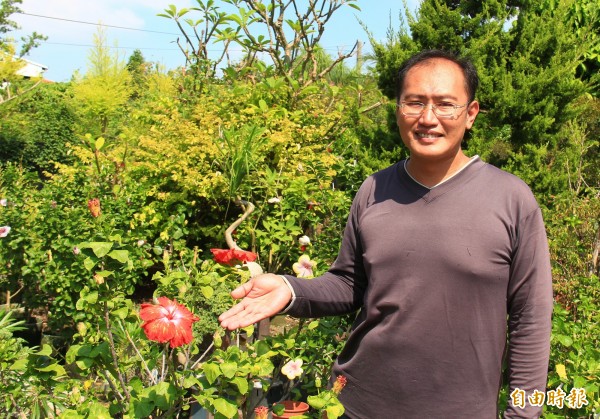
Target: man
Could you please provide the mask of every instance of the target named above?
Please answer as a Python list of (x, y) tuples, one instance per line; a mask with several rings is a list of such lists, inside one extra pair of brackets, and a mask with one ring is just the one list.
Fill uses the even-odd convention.
[(354, 199), (338, 257), (328, 272), (313, 281), (267, 274), (254, 278), (231, 293), (242, 301), (220, 317), (222, 326), (231, 329), (245, 326), (284, 310), (292, 316), (317, 317), (360, 311), (346, 345), (332, 369), (335, 376), (343, 375), (349, 380), (340, 397), (349, 418), (498, 418), (497, 401), (502, 381), (503, 362), (506, 357), (510, 392), (524, 397), (525, 403), (509, 404), (505, 418), (531, 418), (540, 416), (542, 407), (529, 404), (526, 397), (536, 391), (545, 392), (549, 354), (552, 302), (551, 276), (547, 240), (540, 210), (528, 187), (519, 179), (462, 152), (461, 145), (465, 131), (471, 128), (480, 109), (475, 94), (479, 79), (472, 64), (443, 51), (425, 51), (409, 59), (399, 72), (397, 120), (403, 142), (410, 151), (410, 158), (368, 177)]

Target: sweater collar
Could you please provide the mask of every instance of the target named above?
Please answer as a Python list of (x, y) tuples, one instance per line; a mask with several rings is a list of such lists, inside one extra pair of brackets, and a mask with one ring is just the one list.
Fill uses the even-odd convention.
[(410, 175), (406, 169), (407, 159), (398, 163), (398, 174), (403, 185), (413, 193), (419, 197), (429, 202), (462, 184), (468, 179), (472, 177), (479, 169), (485, 165), (478, 155), (474, 155), (466, 165), (446, 179), (432, 187), (428, 187), (418, 182)]

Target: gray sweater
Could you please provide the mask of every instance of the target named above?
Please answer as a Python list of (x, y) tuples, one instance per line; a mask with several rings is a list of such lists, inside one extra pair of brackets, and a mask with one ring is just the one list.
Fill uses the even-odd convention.
[[(553, 298), (547, 238), (540, 210), (528, 186), (516, 177), (487, 164), (476, 157), (461, 172), (430, 190), (413, 180), (400, 162), (369, 177), (360, 188), (353, 202), (338, 257), (327, 273), (310, 281), (287, 276), (295, 296), (287, 314), (300, 317), (319, 317), (360, 311), (344, 348), (333, 368), (334, 376), (343, 375), (349, 380), (340, 397), (350, 418), (498, 418), (497, 400), (502, 381), (503, 360), (507, 362), (510, 391), (517, 387), (529, 394), (536, 389), (545, 393), (547, 374)], [(525, 409), (509, 405), (505, 418), (538, 417), (542, 408), (527, 405)]]

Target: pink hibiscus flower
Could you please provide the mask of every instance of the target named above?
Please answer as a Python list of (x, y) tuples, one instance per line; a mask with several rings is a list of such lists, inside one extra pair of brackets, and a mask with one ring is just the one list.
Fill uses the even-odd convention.
[(315, 268), (316, 262), (310, 260), (309, 255), (303, 255), (299, 258), (297, 263), (294, 263), (292, 267), (297, 276), (301, 278), (311, 278), (314, 276), (313, 271), (314, 266)]
[(303, 371), (302, 366), (304, 360), (298, 359), (296, 360), (291, 360), (282, 367), (281, 371), (289, 380), (293, 380), (293, 379), (302, 375)]
[(11, 231), (11, 227), (9, 226), (4, 226), (0, 227), (0, 238), (6, 237), (9, 233)]

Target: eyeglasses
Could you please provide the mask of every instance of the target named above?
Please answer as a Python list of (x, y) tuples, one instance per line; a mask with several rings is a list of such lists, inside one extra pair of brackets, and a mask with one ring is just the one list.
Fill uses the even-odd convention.
[(440, 118), (450, 119), (455, 117), (456, 110), (460, 108), (466, 107), (468, 103), (460, 105), (447, 102), (427, 105), (421, 102), (412, 101), (398, 103), (396, 107), (400, 108), (402, 114), (407, 117), (420, 117), (423, 113), (427, 106), (431, 106), (432, 110), (437, 117)]

